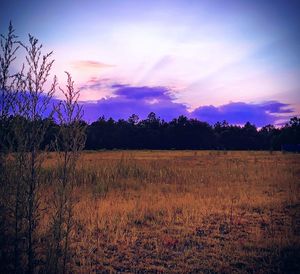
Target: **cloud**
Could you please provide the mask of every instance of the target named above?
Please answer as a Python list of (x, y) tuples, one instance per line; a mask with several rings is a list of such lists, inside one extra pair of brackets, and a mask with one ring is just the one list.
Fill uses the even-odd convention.
[(129, 99), (139, 100), (144, 99), (148, 99), (167, 100), (172, 100), (170, 92), (167, 88), (163, 87), (146, 87), (148, 86), (139, 87), (121, 86), (115, 93), (115, 95), (121, 96), (125, 97)]
[(73, 62), (72, 63), (73, 67), (77, 69), (99, 69), (103, 68), (114, 67), (114, 65), (111, 65), (96, 61), (88, 60), (78, 60)]
[(269, 124), (275, 124), (281, 120), (287, 120), (293, 115), (294, 111), (290, 105), (277, 101), (267, 101), (259, 103), (233, 102), (219, 106), (198, 106), (195, 110), (190, 112), (185, 104), (177, 102), (173, 92), (170, 88), (162, 86), (133, 86), (126, 84), (112, 83), (110, 79), (101, 79), (93, 78), (81, 90), (88, 89), (99, 90), (104, 89), (108, 90), (110, 95), (99, 100), (87, 102), (82, 102), (85, 113), (84, 118), (89, 122), (97, 120), (100, 116), (111, 117), (115, 119), (127, 119), (131, 114), (136, 114), (142, 119), (146, 118), (150, 112), (155, 112), (158, 116), (167, 121), (172, 120), (180, 115), (184, 115), (190, 118), (195, 118), (213, 124), (219, 121), (225, 120), (232, 124), (244, 124), (248, 121), (260, 127)]
[(219, 121), (225, 120), (231, 124), (244, 124), (249, 121), (259, 127), (269, 124), (276, 124), (276, 120), (277, 121), (282, 118), (282, 115), (287, 114), (292, 114), (293, 112), (289, 105), (276, 101), (267, 101), (269, 102), (258, 103), (232, 102), (228, 104), (223, 105), (216, 107), (211, 105), (209, 106), (201, 106), (194, 110), (191, 114), (192, 118), (193, 117), (213, 124)]
[(139, 87), (115, 84), (111, 86), (114, 90), (113, 97), (106, 98), (93, 102), (83, 103), (84, 111), (85, 113), (84, 118), (88, 121), (93, 121), (97, 119), (101, 116), (110, 117), (117, 119), (121, 118), (126, 119), (132, 114), (136, 114), (142, 119), (147, 117), (150, 112), (154, 112), (163, 119), (170, 120), (181, 115), (188, 115), (187, 107), (183, 104), (174, 102), (174, 99), (171, 94), (170, 90), (165, 87), (149, 87), (147, 86)]
[(266, 111), (270, 113), (285, 114), (293, 113), (293, 110), (291, 109), (289, 104), (287, 104), (281, 103), (277, 101), (269, 101), (261, 104), (262, 108), (266, 110)]
[(80, 91), (83, 92), (87, 90), (93, 90), (98, 91), (102, 89), (100, 88), (106, 88), (104, 87), (110, 86), (109, 81), (109, 79), (99, 79), (95, 77), (93, 77), (83, 85), (80, 86)]

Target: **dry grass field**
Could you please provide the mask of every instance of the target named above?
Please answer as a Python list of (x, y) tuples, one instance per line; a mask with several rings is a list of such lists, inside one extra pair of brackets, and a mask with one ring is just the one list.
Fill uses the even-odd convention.
[[(84, 152), (79, 161), (75, 193), (74, 222), (71, 235), (71, 255), (70, 267), (73, 273), (254, 273), (300, 273), (300, 155), (263, 152), (174, 151), (101, 151), (99, 152)], [(55, 165), (56, 154), (49, 154), (45, 167), (51, 177), (51, 168)], [(47, 230), (48, 218), (46, 213), (41, 221), (40, 234)], [(51, 184), (47, 198), (51, 200)]]

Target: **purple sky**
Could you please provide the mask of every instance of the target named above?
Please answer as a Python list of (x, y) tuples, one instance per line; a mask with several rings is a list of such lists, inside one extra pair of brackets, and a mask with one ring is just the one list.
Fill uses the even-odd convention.
[[(91, 122), (102, 115), (127, 119), (133, 112), (143, 118), (152, 110), (167, 121), (181, 114), (213, 123), (220, 120), (241, 124), (249, 121), (259, 126), (270, 123), (280, 123), (300, 113), (300, 18), (299, 14), (300, 2), (296, 0), (213, 0), (155, 0), (151, 1), (133, 0), (92, 0), (86, 1), (72, 0), (32, 1), (14, 0), (0, 2), (0, 32), (5, 33), (9, 20), (12, 20), (19, 36), (22, 41), (26, 40), (27, 32), (37, 36), (44, 45), (47, 51), (53, 50), (55, 61), (53, 73), (57, 75), (62, 87), (65, 80), (64, 70), (71, 72), (77, 86), (81, 91), (81, 99), (85, 106), (85, 118)], [(19, 67), (23, 61), (15, 61), (15, 68)], [(24, 53), (20, 52), (18, 60), (22, 60)], [(57, 92), (56, 97), (61, 99), (61, 93)]]
[(217, 107), (212, 105), (201, 106), (192, 111), (188, 111), (187, 105), (178, 102), (174, 102), (174, 98), (171, 91), (164, 87), (139, 87), (124, 85), (114, 84), (113, 88), (114, 90), (113, 96), (90, 102), (83, 102), (84, 106), (84, 117), (87, 121), (91, 122), (99, 118), (102, 114), (107, 118), (113, 117), (115, 120), (123, 118), (127, 119), (131, 114), (137, 114), (142, 119), (146, 118), (150, 112), (155, 112), (160, 117), (167, 121), (169, 121), (180, 115), (185, 115), (190, 118), (194, 118), (214, 124), (215, 122), (225, 120), (232, 124), (245, 124), (245, 122), (250, 121), (254, 123), (259, 127), (269, 124), (273, 124), (287, 115), (291, 115), (293, 112), (290, 105), (281, 103), (277, 101), (269, 101), (258, 103), (231, 102)]

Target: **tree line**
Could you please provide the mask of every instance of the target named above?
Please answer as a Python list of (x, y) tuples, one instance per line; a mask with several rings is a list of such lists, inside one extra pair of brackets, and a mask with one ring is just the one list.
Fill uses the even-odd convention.
[(281, 150), (282, 146), (286, 144), (300, 144), (300, 119), (296, 117), (290, 119), (288, 123), (282, 127), (278, 128), (272, 125), (268, 125), (258, 130), (256, 126), (247, 122), (244, 126), (230, 125), (225, 121), (219, 122), (212, 126), (205, 122), (194, 119), (189, 119), (184, 116), (180, 116), (167, 123), (155, 115), (155, 113), (150, 113), (146, 119), (140, 121), (136, 115), (132, 115), (128, 120), (120, 120), (116, 121), (102, 117), (86, 127), (87, 140), (85, 148), (90, 150), (101, 149), (199, 149), (210, 150), (208, 149), (229, 150)]
[[(182, 149), (219, 150), (281, 150), (286, 148), (292, 150), (294, 146), (300, 144), (300, 118), (294, 117), (282, 127), (276, 127), (273, 125), (267, 125), (259, 129), (254, 125), (248, 122), (242, 126), (228, 124), (226, 121), (218, 122), (213, 126), (205, 122), (194, 119), (190, 119), (184, 116), (180, 116), (168, 122), (161, 119), (151, 112), (146, 119), (139, 120), (138, 116), (134, 114), (127, 119), (120, 119), (116, 121), (111, 118), (107, 119), (101, 117), (96, 121), (89, 124), (82, 120), (77, 122), (85, 129), (86, 141), (84, 149), (88, 150), (115, 149), (174, 149), (178, 150)], [(56, 142), (56, 137), (60, 130), (60, 124), (53, 118), (40, 119), (39, 123), (47, 125), (43, 141), (41, 143), (41, 149), (53, 149), (52, 144)], [(10, 117), (12, 126), (16, 120), (21, 118)]]

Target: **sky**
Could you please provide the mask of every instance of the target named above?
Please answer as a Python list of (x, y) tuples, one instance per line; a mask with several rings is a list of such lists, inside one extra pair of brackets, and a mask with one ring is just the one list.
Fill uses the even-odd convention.
[[(84, 106), (86, 121), (92, 122), (101, 116), (126, 119), (134, 113), (144, 118), (152, 111), (162, 118), (168, 120), (183, 115), (212, 123), (224, 120), (236, 124), (243, 124), (248, 121), (260, 126), (268, 124), (279, 124), (300, 113), (300, 1), (284, 0), (174, 0), (170, 1), (86, 0), (53, 0), (49, 1), (31, 0), (0, 0), (0, 33), (6, 33), (8, 22), (12, 21), (20, 40), (26, 41), (28, 33), (37, 37), (44, 46), (45, 52), (53, 50), (55, 62), (52, 73), (58, 76), (62, 88), (66, 82), (64, 71), (69, 71), (73, 77), (77, 87), (81, 92), (80, 99)], [(15, 67), (19, 67), (22, 61), (15, 61)], [(61, 94), (57, 92), (56, 97), (61, 99)]]

